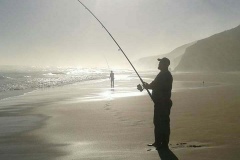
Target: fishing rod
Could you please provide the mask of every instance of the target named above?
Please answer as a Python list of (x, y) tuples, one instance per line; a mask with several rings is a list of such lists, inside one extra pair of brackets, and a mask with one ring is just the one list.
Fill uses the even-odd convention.
[[(144, 82), (135, 68), (129, 59), (120, 46), (111, 34), (103, 24), (90, 10), (91, 9), (87, 9), (89, 8), (87, 7), (79, 0), (78, 1), (79, 3), (88, 10), (93, 17), (99, 22), (109, 35), (118, 47), (120, 51), (121, 51), (132, 67), (142, 83), (144, 86)], [(146, 90), (148, 93), (153, 102), (154, 102), (153, 98), (149, 90), (147, 88)], [(139, 85), (137, 86), (140, 91), (142, 91), (141, 89), (141, 85)]]
[(104, 54), (103, 55), (105, 60), (107, 64), (109, 71), (110, 69), (110, 68), (107, 60)]

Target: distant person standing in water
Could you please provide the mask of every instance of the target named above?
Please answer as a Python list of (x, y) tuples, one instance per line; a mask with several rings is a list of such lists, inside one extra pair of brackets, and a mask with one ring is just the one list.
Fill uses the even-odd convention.
[(155, 146), (157, 150), (158, 149), (168, 149), (168, 146), (170, 134), (170, 111), (172, 106), (171, 95), (172, 86), (173, 78), (171, 74), (168, 69), (168, 68), (170, 64), (170, 60), (169, 59), (164, 57), (165, 58), (159, 59), (158, 58), (159, 63), (158, 68), (160, 72), (153, 81), (149, 84), (145, 82), (144, 83), (144, 88), (148, 89), (152, 89), (152, 96), (154, 103), (154, 115), (153, 122), (155, 127), (154, 131), (155, 137), (155, 142), (151, 144), (148, 144), (148, 146)]
[(113, 71), (111, 71), (110, 76), (111, 84), (111, 88), (114, 88), (114, 75)]

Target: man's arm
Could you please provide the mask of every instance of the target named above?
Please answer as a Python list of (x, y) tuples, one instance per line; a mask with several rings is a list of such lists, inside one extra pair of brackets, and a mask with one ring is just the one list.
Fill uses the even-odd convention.
[(152, 89), (153, 88), (152, 85), (153, 87), (152, 83), (155, 81), (152, 82), (149, 84), (145, 82), (143, 82), (143, 87), (146, 89)]
[(160, 80), (158, 76), (149, 84), (145, 82), (144, 83), (143, 87), (147, 89), (152, 89), (154, 88), (159, 89), (163, 91), (168, 91), (170, 90), (171, 92), (172, 86), (172, 80), (173, 82), (172, 76), (167, 76)]

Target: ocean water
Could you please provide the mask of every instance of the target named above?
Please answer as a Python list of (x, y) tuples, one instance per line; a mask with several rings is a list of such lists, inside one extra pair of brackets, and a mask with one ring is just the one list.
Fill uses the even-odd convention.
[(32, 67), (10, 66), (0, 66), (0, 99), (24, 93), (33, 90), (43, 88), (48, 88), (57, 86), (61, 86), (74, 83), (88, 80), (101, 79), (108, 78), (109, 74), (109, 69), (89, 68), (53, 68), (49, 67), (43, 68)]

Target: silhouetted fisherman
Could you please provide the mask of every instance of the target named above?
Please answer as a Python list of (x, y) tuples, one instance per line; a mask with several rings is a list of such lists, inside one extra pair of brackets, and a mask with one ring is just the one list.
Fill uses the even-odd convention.
[(172, 76), (168, 69), (168, 68), (170, 64), (170, 60), (169, 59), (164, 57), (165, 58), (159, 59), (158, 58), (159, 63), (158, 68), (160, 72), (153, 81), (149, 84), (145, 82), (143, 86), (148, 89), (152, 89), (152, 95), (154, 103), (154, 115), (153, 122), (155, 127), (154, 131), (155, 137), (155, 141), (153, 144), (149, 144), (149, 146), (154, 146), (158, 149), (168, 149), (168, 146), (170, 134), (170, 112), (172, 104), (171, 97), (172, 84), (173, 80)]
[(113, 71), (111, 71), (110, 76), (111, 84), (111, 88), (114, 88), (114, 75)]

